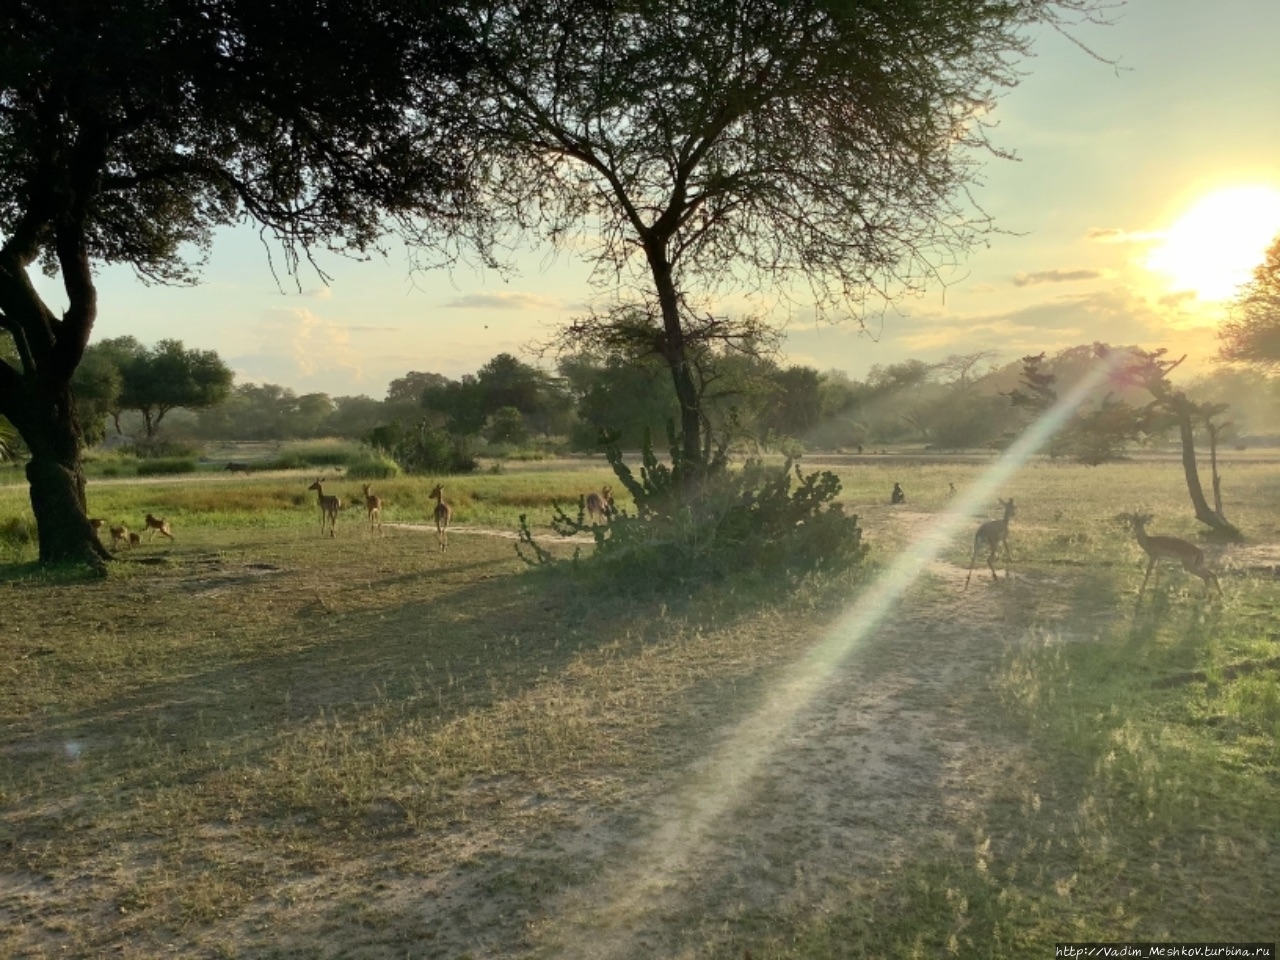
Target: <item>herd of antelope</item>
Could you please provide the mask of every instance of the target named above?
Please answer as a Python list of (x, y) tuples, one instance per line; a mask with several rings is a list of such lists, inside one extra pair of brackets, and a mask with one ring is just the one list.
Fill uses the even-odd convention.
[[(1202, 549), (1178, 537), (1148, 534), (1145, 526), (1153, 520), (1151, 514), (1123, 513), (1115, 518), (1130, 524), (1137, 543), (1148, 557), (1146, 572), (1137, 596), (1140, 602), (1153, 571), (1159, 580), (1158, 561), (1171, 559), (1204, 582), (1207, 597), (1212, 587), (1220, 598), (1223, 591), (1217, 577), (1208, 567)], [(994, 582), (1001, 582), (995, 564), (998, 554), (1004, 555), (1006, 581), (1012, 559), (1009, 548), (1009, 526), (1016, 513), (1014, 500), (997, 499), (1003, 510), (1003, 517), (982, 522), (974, 534), (972, 554), (963, 589), (968, 589), (979, 555), (986, 549), (986, 561)], [(320, 516), (320, 534), (336, 538), (336, 522), (343, 501), (338, 496), (324, 494), (325, 477), (319, 477), (307, 488), (316, 492)], [(616, 509), (611, 486), (605, 485), (600, 490), (587, 493), (580, 501), (592, 526), (610, 523)], [(436, 502), (433, 512), (440, 552), (447, 552), (449, 527), (453, 511), (445, 499), (443, 484), (437, 483), (428, 496)], [(367, 523), (371, 531), (381, 532), (384, 502), (366, 482), (362, 487)], [(123, 524), (108, 526), (112, 549), (138, 547), (143, 537)], [(157, 533), (170, 540), (174, 539), (170, 524), (166, 519), (147, 513), (142, 526), (149, 540)], [(896, 505), (905, 503), (906, 495), (899, 483), (894, 483), (890, 502)], [(89, 521), (98, 536), (107, 521), (94, 518)], [(227, 469), (237, 473), (244, 465), (228, 463)], [(957, 494), (956, 485), (950, 482), (947, 497)]]

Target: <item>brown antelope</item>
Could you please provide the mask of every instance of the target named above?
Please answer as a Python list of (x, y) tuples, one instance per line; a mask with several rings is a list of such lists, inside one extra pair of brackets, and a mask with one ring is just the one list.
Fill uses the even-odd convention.
[(437, 484), (429, 496), (437, 501), (434, 511), (434, 517), (437, 528), (441, 553), (447, 549), (447, 532), (451, 517), (452, 509), (445, 501), (443, 495), (443, 488), (442, 484)]
[(371, 529), (375, 524), (380, 532), (381, 526), (381, 511), (383, 503), (382, 499), (378, 496), (371, 493), (371, 484), (362, 484), (368, 519)]
[(998, 551), (1002, 546), (1006, 565), (1006, 579), (1008, 579), (1011, 559), (1007, 540), (1009, 523), (1016, 512), (1013, 498), (1006, 501), (997, 498), (1004, 509), (1003, 519), (986, 521), (980, 525), (975, 534), (973, 554), (964, 589), (968, 587), (980, 547), (985, 544), (989, 549), (987, 561), (995, 582), (1000, 581), (993, 563)]
[(145, 528), (148, 533), (148, 540), (152, 539), (157, 531), (168, 539), (173, 539), (173, 537), (169, 523), (163, 518), (156, 517), (149, 512), (145, 518)]
[(89, 523), (96, 536), (100, 537), (101, 531), (106, 524), (106, 520), (101, 518), (89, 518)]
[(141, 536), (139, 533), (132, 531), (128, 531), (127, 538), (128, 536), (128, 543), (131, 548), (141, 544)]
[(111, 541), (112, 548), (115, 549), (118, 544), (132, 545), (132, 537), (137, 536), (136, 534), (132, 534), (124, 524), (119, 525), (114, 525), (110, 527)]
[(322, 487), (325, 478), (319, 478), (307, 488), (316, 491), (320, 510), (320, 532), (322, 536), (327, 522), (329, 526), (331, 538), (336, 536), (336, 521), (338, 512), (341, 506), (340, 497), (324, 494)]
[(1138, 595), (1139, 602), (1152, 572), (1156, 568), (1156, 584), (1159, 574), (1156, 567), (1158, 559), (1170, 559), (1178, 561), (1186, 571), (1200, 578), (1205, 584), (1207, 598), (1211, 582), (1220, 598), (1222, 591), (1216, 575), (1206, 567), (1203, 550), (1186, 540), (1169, 536), (1148, 536), (1144, 526), (1154, 518), (1149, 514), (1122, 514), (1121, 518), (1130, 521), (1138, 544), (1148, 556), (1146, 573)]
[(592, 492), (586, 495), (585, 502), (586, 510), (593, 524), (607, 522), (613, 511), (613, 500), (611, 492), (611, 486), (605, 485), (600, 493)]

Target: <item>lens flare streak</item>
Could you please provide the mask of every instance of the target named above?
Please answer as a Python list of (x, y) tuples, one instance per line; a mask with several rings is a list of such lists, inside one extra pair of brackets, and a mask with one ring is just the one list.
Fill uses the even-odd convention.
[(824, 692), (840, 666), (888, 615), (919, 576), (961, 530), (972, 526), (972, 514), (994, 497), (1015, 472), (1059, 430), (1087, 395), (1108, 378), (1118, 358), (1100, 363), (1019, 437), (978, 481), (959, 496), (857, 599), (830, 632), (786, 671), (766, 696), (764, 705), (740, 723), (669, 806), (661, 826), (638, 844), (626, 864), (594, 888), (605, 896), (565, 925), (559, 956), (604, 959), (634, 956), (635, 937), (647, 917), (662, 911), (664, 898), (675, 897), (703, 858), (711, 828), (742, 801), (751, 784), (794, 730), (796, 719)]

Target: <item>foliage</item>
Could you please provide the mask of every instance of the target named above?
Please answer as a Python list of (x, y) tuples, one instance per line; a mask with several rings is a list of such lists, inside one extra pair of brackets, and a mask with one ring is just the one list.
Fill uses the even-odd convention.
[(393, 459), (377, 454), (368, 453), (349, 462), (346, 469), (345, 476), (350, 479), (363, 480), (376, 480), (390, 479), (399, 475), (401, 471), (399, 466)]
[(8, 421), (0, 416), (0, 463), (11, 461), (16, 455), (18, 440), (17, 432)]
[[(0, 325), (19, 347), (16, 361), (0, 360), (0, 412), (15, 425), (31, 450), (32, 501), (40, 531), (40, 560), (101, 566), (107, 555), (84, 521), (85, 497), (71, 379), (86, 350), (98, 312), (97, 271), (106, 264), (127, 265), (148, 281), (191, 283), (219, 228), (249, 219), (280, 244), (289, 271), (319, 245), (341, 252), (365, 252), (387, 230), (388, 217), (440, 226), (456, 220), (466, 203), (469, 170), (456, 125), (444, 116), (442, 92), (454, 92), (466, 62), (454, 19), (434, 5), (398, 6), (373, 17), (365, 5), (325, 0), (262, 4), (210, 0), (198, 7), (127, 0), (105, 4), (10, 0), (0, 7), (0, 239)], [(60, 280), (65, 309), (52, 310), (30, 275), (37, 268)], [(174, 398), (143, 400), (155, 411)]]
[(1051, 440), (1050, 454), (1054, 456), (1068, 456), (1084, 465), (1094, 466), (1119, 459), (1125, 455), (1128, 444), (1145, 439), (1149, 429), (1149, 418), (1126, 402), (1108, 394), (1096, 409), (1078, 412), (1064, 428)]
[[(1165, 416), (1178, 429), (1182, 450), (1182, 462), (1188, 491), (1197, 519), (1209, 527), (1215, 535), (1230, 540), (1243, 539), (1240, 531), (1226, 519), (1222, 508), (1220, 482), (1216, 458), (1217, 434), (1221, 427), (1213, 420), (1227, 410), (1222, 404), (1197, 404), (1181, 389), (1174, 385), (1169, 376), (1186, 358), (1167, 360), (1165, 347), (1152, 351), (1130, 348), (1119, 366), (1119, 376), (1147, 391), (1153, 399), (1144, 412), (1150, 420)], [(1195, 430), (1197, 423), (1206, 425), (1211, 439), (1211, 453), (1213, 506), (1207, 501), (1200, 481), (1195, 444)], [(1111, 351), (1099, 344), (1098, 352), (1101, 357), (1107, 357)]]
[(1054, 385), (1058, 378), (1056, 374), (1048, 372), (1043, 368), (1046, 354), (1042, 352), (1037, 355), (1030, 355), (1022, 358), (1021, 387), (1014, 389), (1007, 394), (1013, 407), (1028, 409), (1037, 413), (1042, 412), (1050, 408), (1057, 401), (1057, 392)]
[(1280, 236), (1277, 236), (1267, 251), (1264, 260), (1254, 271), (1251, 281), (1244, 286), (1232, 304), (1231, 315), (1219, 331), (1221, 342), (1220, 357), (1225, 360), (1247, 363), (1273, 369), (1280, 369)]
[(682, 0), (676, 3), (604, 5), (582, 0), (494, 1), (481, 6), (479, 33), (487, 99), (498, 141), (491, 157), (490, 200), (505, 216), (558, 242), (590, 230), (597, 279), (637, 306), (602, 314), (600, 333), (644, 334), (650, 352), (667, 362), (676, 394), (688, 481), (697, 482), (710, 456), (696, 366), (698, 353), (710, 345), (758, 340), (762, 322), (709, 315), (700, 297), (735, 286), (769, 285), (784, 295), (804, 286), (827, 316), (859, 315), (865, 299), (918, 287), (989, 228), (986, 217), (966, 204), (977, 169), (967, 152), (989, 148), (982, 116), (1019, 76), (1014, 61), (1028, 49), (1027, 27), (1040, 22), (1061, 23), (1063, 11), (1091, 15), (1094, 0), (928, 0), (913, 4), (755, 3), (742, 0)]
[[(856, 516), (847, 516), (836, 500), (842, 487), (838, 477), (827, 470), (804, 475), (794, 463), (771, 467), (755, 459), (738, 470), (722, 465), (702, 480), (692, 498), (682, 478), (681, 445), (670, 426), (671, 464), (659, 462), (647, 438), (638, 480), (626, 465), (618, 448), (610, 446), (608, 456), (616, 476), (634, 500), (635, 514), (616, 509), (606, 526), (586, 523), (584, 498), (579, 500), (576, 518), (556, 505), (552, 526), (562, 537), (590, 531), (596, 544), (588, 566), (619, 588), (655, 589), (734, 577), (787, 586), (818, 571), (837, 572), (857, 563), (866, 553)], [(536, 543), (523, 516), (518, 553), (533, 566), (555, 561), (549, 552)]]
[(487, 429), (487, 438), (490, 443), (501, 444), (520, 444), (528, 440), (529, 432), (520, 409), (514, 406), (506, 406), (498, 409), (490, 416)]
[(162, 457), (140, 461), (136, 467), (137, 476), (171, 475), (193, 473), (198, 469), (195, 459)]
[(424, 418), (415, 425), (407, 426), (398, 421), (376, 428), (368, 438), (370, 445), (390, 457), (405, 471), (412, 474), (459, 474), (472, 472), (479, 466), (467, 437), (453, 434), (442, 428), (432, 425), (429, 419)]
[(34, 542), (36, 538), (36, 530), (33, 521), (24, 517), (16, 516), (9, 516), (0, 521), (0, 542), (12, 547), (23, 546)]

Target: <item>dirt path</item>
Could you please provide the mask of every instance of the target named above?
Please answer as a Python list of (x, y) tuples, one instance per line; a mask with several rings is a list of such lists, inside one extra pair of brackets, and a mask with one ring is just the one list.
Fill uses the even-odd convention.
[[(532, 850), (508, 850), (492, 863), (450, 883), (448, 894), (426, 904), (439, 956), (573, 958), (692, 957), (724, 939), (727, 922), (740, 929), (753, 918), (781, 916), (794, 907), (813, 911), (860, 876), (870, 880), (889, 874), (916, 850), (963, 843), (959, 815), (979, 800), (987, 778), (1018, 763), (1011, 745), (985, 742), (966, 722), (972, 698), (983, 690), (1006, 644), (1024, 636), (1029, 622), (1004, 623), (1001, 599), (1017, 593), (1033, 608), (1033, 585), (1018, 578), (996, 587), (987, 576), (962, 594), (965, 568), (937, 560), (922, 564), (922, 580), (851, 644), (838, 634), (858, 630), (854, 613), (831, 625), (807, 661), (782, 671), (771, 691), (741, 724), (724, 730), (713, 750), (696, 760), (668, 767), (647, 782), (626, 784), (625, 801), (605, 811), (591, 805), (567, 811), (567, 823)], [(555, 889), (511, 890), (513, 876), (573, 877)], [(908, 536), (926, 535), (931, 514), (891, 514)]]

